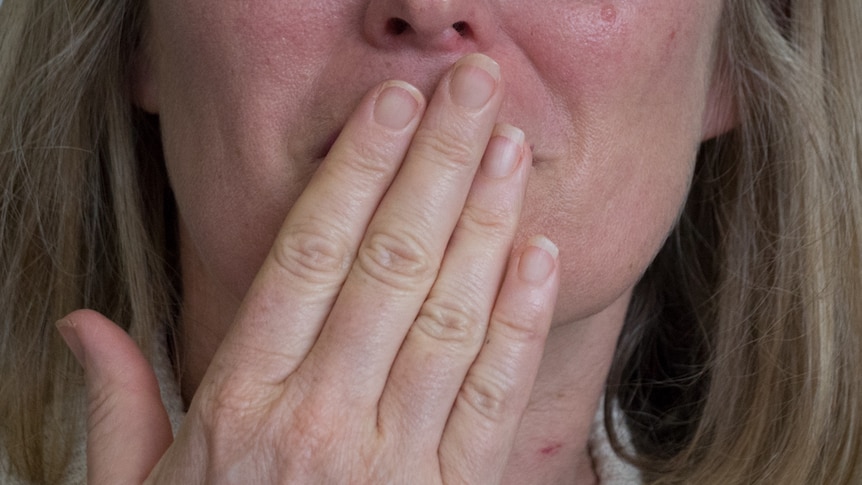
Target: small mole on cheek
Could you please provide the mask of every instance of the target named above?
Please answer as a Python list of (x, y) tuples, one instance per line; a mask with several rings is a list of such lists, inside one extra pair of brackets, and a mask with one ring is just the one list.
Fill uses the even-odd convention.
[(553, 456), (557, 454), (562, 448), (562, 444), (558, 443), (554, 443), (545, 447), (540, 450), (540, 453), (544, 456)]
[(609, 4), (602, 7), (601, 12), (601, 19), (605, 22), (609, 23), (613, 23), (616, 19), (617, 15), (617, 9), (612, 5)]

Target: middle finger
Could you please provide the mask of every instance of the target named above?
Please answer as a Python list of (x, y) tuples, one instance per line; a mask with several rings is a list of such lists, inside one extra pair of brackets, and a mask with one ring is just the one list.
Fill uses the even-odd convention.
[(473, 54), (459, 60), (439, 85), (416, 134), (400, 171), (372, 219), (343, 288), (306, 363), (314, 370), (326, 369), (328, 375), (340, 381), (340, 392), (353, 398), (375, 403), (383, 388), (396, 354), (436, 279), (446, 247), (463, 208), (478, 166), (491, 135), (502, 99), (499, 66), (485, 55)]

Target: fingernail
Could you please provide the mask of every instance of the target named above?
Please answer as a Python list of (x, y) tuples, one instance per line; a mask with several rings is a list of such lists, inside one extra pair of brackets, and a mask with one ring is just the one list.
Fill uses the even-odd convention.
[(521, 157), (524, 138), (524, 133), (519, 129), (513, 126), (504, 124), (498, 124), (495, 128), (490, 139), (483, 157), (482, 166), (483, 173), (492, 178), (502, 178), (511, 174)]
[(477, 109), (482, 107), (491, 99), (500, 78), (500, 69), (498, 64), (489, 57), (479, 54), (473, 54), (462, 59), (454, 72), (450, 87), (451, 96), (455, 103), (467, 108)]
[(77, 335), (73, 321), (62, 319), (55, 323), (56, 328), (67, 345), (80, 364), (84, 367), (84, 355), (83, 348)]
[(416, 115), (420, 104), (418, 91), (406, 84), (398, 81), (392, 81), (387, 85), (377, 97), (373, 115), (376, 122), (384, 126), (394, 130), (399, 130), (405, 128)]
[(520, 258), (518, 270), (522, 280), (532, 283), (542, 283), (548, 279), (553, 272), (556, 265), (559, 252), (557, 246), (544, 236), (535, 236), (528, 241), (527, 245)]

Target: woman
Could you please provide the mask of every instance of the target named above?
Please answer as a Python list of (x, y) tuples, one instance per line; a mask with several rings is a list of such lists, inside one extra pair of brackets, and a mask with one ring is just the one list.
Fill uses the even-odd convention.
[[(594, 483), (853, 483), (860, 451), (860, 288), (860, 68), (853, 49), (860, 39), (860, 7), (852, 1), (654, 0), (650, 2), (434, 2), (375, 0), (316, 2), (266, 1), (215, 5), (199, 0), (61, 2), (6, 0), (0, 10), (2, 202), (2, 403), (6, 477), (41, 482), (75, 479), (73, 450), (86, 426), (90, 483), (153, 482)], [(610, 443), (640, 476), (610, 476), (601, 461)], [(181, 397), (187, 412), (175, 438), (153, 372), (159, 372), (167, 406)], [(60, 336), (85, 368), (88, 396), (81, 396), (80, 373)], [(135, 343), (103, 316), (77, 308), (93, 308), (125, 328)]]

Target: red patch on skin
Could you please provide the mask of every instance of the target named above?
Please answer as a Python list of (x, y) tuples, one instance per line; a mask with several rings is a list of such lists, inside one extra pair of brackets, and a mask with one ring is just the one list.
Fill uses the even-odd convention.
[(605, 5), (601, 10), (601, 17), (604, 22), (611, 23), (615, 22), (617, 15), (616, 8), (612, 5)]
[(540, 453), (544, 456), (552, 456), (558, 453), (562, 449), (562, 444), (556, 443), (558, 444), (553, 444), (545, 447), (540, 450)]

